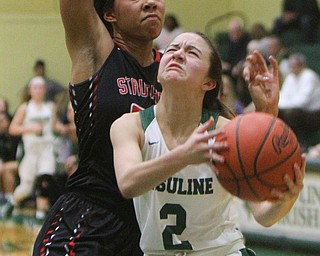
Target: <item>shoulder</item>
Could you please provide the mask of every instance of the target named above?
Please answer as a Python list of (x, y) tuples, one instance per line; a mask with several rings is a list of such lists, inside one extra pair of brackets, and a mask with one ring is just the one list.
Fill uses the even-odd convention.
[(130, 141), (138, 141), (139, 144), (142, 145), (144, 140), (144, 134), (141, 122), (140, 116), (138, 112), (134, 112), (136, 113), (128, 113), (121, 116), (121, 117), (114, 121), (111, 127), (110, 132), (110, 136), (114, 147), (124, 143), (128, 143)]
[(119, 118), (114, 121), (111, 127), (111, 134), (124, 133), (130, 133), (131, 131), (141, 129), (142, 131), (142, 126), (140, 118), (139, 112), (134, 112), (136, 113), (128, 113), (124, 114)]
[(21, 112), (25, 112), (28, 106), (29, 102), (25, 102), (21, 104), (18, 108), (16, 112), (17, 113)]

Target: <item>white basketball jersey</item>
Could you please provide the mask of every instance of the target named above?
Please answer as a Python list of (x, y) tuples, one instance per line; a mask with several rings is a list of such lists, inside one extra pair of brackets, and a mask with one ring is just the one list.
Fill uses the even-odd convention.
[(25, 134), (22, 136), (24, 144), (24, 146), (28, 146), (29, 144), (38, 143), (48, 142), (52, 143), (54, 138), (53, 133), (52, 124), (53, 126), (53, 115), (54, 115), (52, 107), (51, 108), (51, 103), (43, 103), (39, 108), (31, 99), (27, 104), (24, 121), (24, 125), (33, 124), (41, 124), (43, 128), (41, 134), (37, 134), (29, 133)]
[[(207, 164), (202, 164), (198, 165), (190, 165), (185, 168), (152, 190), (134, 199), (134, 203), (138, 222), (142, 233), (140, 245), (145, 255), (225, 255), (244, 247), (242, 234), (238, 229), (235, 223), (235, 219), (236, 215), (234, 209), (233, 198), (219, 183), (214, 173)], [(141, 111), (141, 118), (145, 134), (145, 142), (143, 148), (143, 160), (149, 160), (160, 156), (169, 152), (162, 135), (154, 113), (154, 107)], [(205, 122), (213, 113), (204, 110), (201, 123)]]

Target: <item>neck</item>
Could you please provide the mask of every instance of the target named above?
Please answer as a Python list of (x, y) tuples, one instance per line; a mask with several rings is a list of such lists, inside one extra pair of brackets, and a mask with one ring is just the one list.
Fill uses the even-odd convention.
[[(170, 134), (175, 137), (183, 137), (188, 138), (197, 126), (198, 127), (201, 119), (202, 109), (202, 103), (197, 105), (193, 103), (198, 101), (194, 101), (186, 100), (182, 101), (177, 99), (176, 97), (172, 97), (171, 100), (161, 96), (160, 101), (157, 106), (156, 115), (157, 119), (162, 130), (170, 131)], [(192, 102), (192, 104), (189, 103)]]
[(142, 67), (145, 67), (150, 65), (154, 62), (153, 49), (153, 41), (151, 40), (147, 41), (130, 39), (131, 40), (126, 40), (121, 37), (116, 35), (114, 38), (114, 41), (123, 48), (135, 58)]

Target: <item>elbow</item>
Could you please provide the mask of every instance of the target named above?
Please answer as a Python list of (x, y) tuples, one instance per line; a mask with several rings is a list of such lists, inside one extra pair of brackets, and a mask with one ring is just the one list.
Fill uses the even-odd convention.
[(14, 136), (19, 135), (15, 132), (17, 131), (11, 126), (9, 126), (8, 131), (9, 135)]
[(262, 219), (256, 218), (255, 217), (256, 222), (262, 226), (266, 228), (272, 227), (273, 225), (277, 223), (277, 220), (272, 219), (268, 219), (260, 218)]
[(135, 197), (136, 196), (137, 196), (132, 186), (129, 184), (125, 182), (118, 181), (118, 187), (121, 194), (123, 198), (127, 199), (131, 199)]
[(277, 223), (275, 222), (267, 222), (265, 223), (261, 223), (259, 224), (265, 228), (269, 228), (273, 226), (273, 225)]

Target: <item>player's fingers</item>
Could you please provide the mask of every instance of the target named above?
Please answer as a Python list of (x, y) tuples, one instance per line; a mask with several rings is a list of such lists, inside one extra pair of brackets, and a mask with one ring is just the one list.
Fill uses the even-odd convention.
[(251, 77), (251, 74), (249, 66), (245, 66), (247, 67), (244, 67), (243, 72), (243, 77), (246, 82), (249, 82)]
[(258, 66), (260, 73), (264, 73), (268, 72), (268, 68), (264, 59), (264, 58), (260, 52), (256, 50), (255, 52), (254, 50), (254, 54), (256, 57), (255, 62), (256, 60), (256, 65)]
[(272, 56), (270, 56), (269, 59), (270, 63), (271, 61), (273, 75), (274, 77), (278, 77), (278, 63), (276, 59)]
[(295, 183), (297, 187), (301, 190), (303, 189), (304, 184), (303, 180), (305, 175), (306, 162), (305, 153), (302, 157), (302, 159), (301, 168), (297, 163), (294, 165), (295, 179)]
[(252, 61), (250, 61), (254, 70), (255, 73), (260, 74), (264, 74), (268, 72), (268, 68), (265, 61), (263, 57), (259, 51), (255, 50), (252, 55), (252, 58), (249, 59)]
[(267, 75), (257, 75), (255, 79), (256, 81), (260, 83), (261, 81), (262, 83), (270, 81), (270, 77)]
[(213, 172), (215, 172), (218, 177), (219, 175), (219, 171), (216, 167), (213, 162), (209, 162), (208, 164)]
[(214, 118), (212, 117), (210, 117), (208, 121), (203, 124), (202, 125), (201, 123), (197, 129), (198, 132), (203, 133), (205, 132), (213, 126), (214, 122)]
[(210, 161), (213, 165), (214, 163), (218, 163), (222, 164), (224, 161), (225, 160), (223, 156), (214, 152), (212, 152), (212, 154), (210, 158)]

